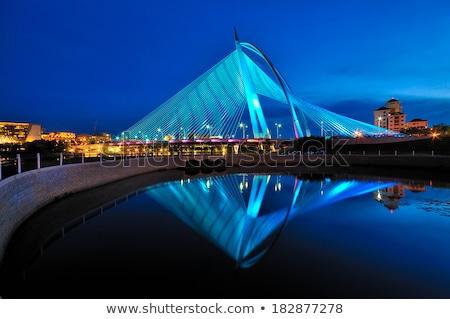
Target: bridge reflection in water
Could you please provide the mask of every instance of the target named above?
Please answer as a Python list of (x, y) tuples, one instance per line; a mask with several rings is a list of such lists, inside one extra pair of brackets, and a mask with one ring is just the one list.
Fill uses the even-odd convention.
[[(128, 183), (109, 185), (88, 195), (93, 197), (110, 193), (112, 200), (98, 208), (98, 200), (92, 203), (93, 210), (86, 209), (86, 194), (60, 201), (33, 217), (15, 235), (8, 248), (0, 274), (0, 295), (5, 298), (18, 297), (89, 297), (180, 298), (187, 296), (233, 298), (299, 298), (360, 298), (449, 297), (448, 262), (449, 232), (448, 189), (407, 180), (387, 180), (379, 181), (379, 177), (314, 173), (268, 174), (204, 175), (200, 178), (193, 178), (178, 171), (171, 181), (150, 186), (146, 176), (132, 183), (132, 193)], [(146, 285), (136, 288), (136, 282), (152, 283), (151, 290)], [(81, 293), (73, 287), (90, 289)], [(194, 296), (192, 287), (200, 287)]]
[(267, 190), (281, 191), (282, 186), (282, 176), (237, 174), (193, 179), (184, 179), (173, 182), (168, 182), (148, 187), (146, 194), (175, 215), (194, 230), (213, 243), (235, 260), (238, 268), (248, 268), (258, 262), (270, 248), (289, 221), (296, 216), (345, 199), (371, 192), (397, 184), (392, 182), (344, 180), (333, 180), (322, 175), (318, 176), (308, 175), (295, 178), (294, 183), (289, 185), (292, 189), (292, 193), (275, 203), (268, 199), (264, 203)]

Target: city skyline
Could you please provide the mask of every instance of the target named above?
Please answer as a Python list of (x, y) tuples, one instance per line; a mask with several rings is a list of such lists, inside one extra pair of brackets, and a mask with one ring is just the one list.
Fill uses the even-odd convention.
[[(450, 121), (450, 60), (450, 47), (445, 40), (450, 28), (446, 13), (450, 6), (446, 1), (413, 2), (405, 8), (400, 1), (346, 1), (340, 2), (320, 1), (313, 4), (268, 2), (261, 5), (253, 1), (213, 4), (201, 1), (187, 4), (183, 2), (159, 3), (135, 2), (127, 4), (116, 1), (94, 4), (88, 1), (73, 3), (44, 2), (2, 3), (0, 27), (3, 46), (0, 57), (5, 62), (0, 74), (0, 120), (39, 123), (48, 131), (73, 131), (77, 133), (109, 132), (115, 135), (128, 127), (157, 107), (223, 58), (233, 50), (233, 27), (237, 27), (241, 38), (261, 48), (284, 76), (296, 94), (308, 101), (335, 112), (369, 123), (373, 123), (373, 112), (393, 96), (401, 101), (409, 120), (416, 118), (428, 119), (430, 125)], [(270, 126), (274, 131), (274, 122), (289, 125), (289, 120), (272, 114)]]

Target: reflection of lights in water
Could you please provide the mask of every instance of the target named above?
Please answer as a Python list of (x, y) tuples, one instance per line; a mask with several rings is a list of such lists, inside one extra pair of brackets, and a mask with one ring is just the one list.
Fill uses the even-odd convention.
[(277, 182), (276, 184), (275, 182), (274, 190), (277, 191), (281, 191), (282, 187), (282, 186), (281, 182)]
[(380, 192), (378, 189), (377, 194), (377, 200), (380, 201), (382, 200), (382, 197)]
[(248, 181), (244, 181), (244, 180), (240, 182), (239, 185), (239, 189), (241, 193), (243, 193), (245, 189), (246, 191), (248, 188)]
[(180, 185), (183, 186), (184, 186), (184, 181), (182, 178), (180, 181)]
[(211, 189), (210, 188), (212, 184), (211, 178), (208, 178), (206, 181), (206, 185), (207, 189)]
[(281, 191), (282, 189), (281, 177), (279, 176), (277, 176), (277, 179), (274, 186), (274, 189), (277, 193), (277, 191)]
[(248, 190), (249, 186), (248, 179), (247, 175), (242, 175), (242, 179), (239, 183), (239, 189), (242, 194), (244, 191), (245, 190), (243, 189)]
[(324, 193), (324, 191), (322, 189), (320, 192), (320, 195), (323, 195)]

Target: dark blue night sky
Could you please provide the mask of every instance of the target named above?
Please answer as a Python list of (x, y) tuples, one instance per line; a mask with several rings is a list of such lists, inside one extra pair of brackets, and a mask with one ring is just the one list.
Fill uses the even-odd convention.
[(321, 0), (317, 1), (120, 1), (116, 0), (104, 1), (81, 0), (75, 1), (1, 1), (0, 8), (0, 121), (22, 121), (40, 123), (48, 131), (64, 130), (92, 134), (95, 124), (97, 132), (117, 133), (129, 127), (234, 50), (233, 27), (237, 27), (241, 41), (253, 43), (263, 50), (287, 80), (297, 96), (338, 113), (371, 123), (373, 119), (372, 111), (382, 105), (393, 96), (401, 101), (408, 120), (418, 117), (428, 119), (431, 125), (450, 121), (450, 2), (429, 0), (407, 2), (398, 0), (350, 1)]

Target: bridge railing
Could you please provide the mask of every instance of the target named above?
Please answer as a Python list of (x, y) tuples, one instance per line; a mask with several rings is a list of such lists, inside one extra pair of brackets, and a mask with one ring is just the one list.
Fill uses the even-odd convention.
[[(58, 154), (31, 154), (21, 153), (14, 156), (0, 156), (0, 180), (31, 170), (37, 170), (45, 167), (88, 163), (93, 162), (112, 161), (124, 159), (123, 154), (111, 155), (101, 154), (94, 157), (88, 157), (83, 154), (60, 153)], [(433, 150), (428, 152), (411, 150), (377, 150), (373, 149), (367, 150), (359, 150), (357, 149), (340, 152), (341, 155), (349, 156), (386, 157), (394, 157), (398, 156), (409, 157), (430, 157), (449, 156), (446, 154), (442, 154)], [(314, 152), (290, 151), (288, 149), (272, 153), (272, 154), (283, 155), (288, 155), (292, 156), (299, 155), (307, 156), (312, 154), (319, 155), (332, 155), (326, 150), (321, 150)], [(226, 155), (224, 154), (217, 154), (209, 151), (158, 154), (158, 157), (163, 156), (182, 156), (209, 155)], [(152, 157), (154, 154), (145, 154), (137, 153), (130, 155), (126, 155), (125, 158), (133, 158)], [(256, 155), (259, 152), (252, 151), (248, 154)], [(239, 154), (246, 154), (246, 151), (239, 151)], [(270, 155), (270, 152), (262, 152), (265, 153)]]
[(194, 155), (216, 155), (215, 152), (211, 152), (210, 150), (205, 151), (185, 152), (182, 154), (158, 153), (144, 153), (140, 152), (127, 154), (126, 155), (120, 154), (113, 155), (100, 153), (99, 155), (93, 156), (85, 156), (85, 153), (78, 154), (66, 153), (38, 154), (21, 153), (14, 155), (0, 155), (0, 180), (10, 177), (14, 175), (23, 173), (27, 171), (35, 170), (47, 167), (75, 164), (81, 164), (93, 162), (111, 161), (135, 158), (170, 156), (181, 155), (185, 156)]
[(54, 166), (78, 163), (91, 162), (100, 161), (100, 157), (85, 157), (84, 154), (70, 154), (65, 153), (49, 154), (39, 154), (19, 153), (14, 156), (12, 155), (0, 156), (0, 180), (7, 178), (14, 175), (22, 173), (27, 171), (39, 169), (47, 167)]

